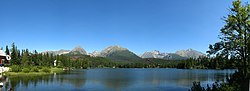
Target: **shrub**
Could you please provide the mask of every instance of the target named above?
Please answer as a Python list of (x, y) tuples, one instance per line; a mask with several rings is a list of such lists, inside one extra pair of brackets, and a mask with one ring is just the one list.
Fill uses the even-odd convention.
[(37, 66), (38, 69), (42, 69), (44, 67), (40, 66)]
[(10, 67), (12, 72), (21, 72), (22, 70), (21, 66), (15, 65), (13, 65)]
[(44, 67), (43, 69), (42, 67), (42, 72), (49, 73), (51, 71), (48, 67)]
[(200, 82), (193, 82), (193, 87), (192, 85), (191, 90), (188, 91), (207, 91), (203, 88), (205, 87), (201, 87)]
[(39, 72), (39, 70), (37, 66), (35, 66), (31, 68), (31, 72)]
[(27, 73), (31, 72), (30, 71), (30, 69), (29, 68), (26, 68), (22, 69), (22, 72)]

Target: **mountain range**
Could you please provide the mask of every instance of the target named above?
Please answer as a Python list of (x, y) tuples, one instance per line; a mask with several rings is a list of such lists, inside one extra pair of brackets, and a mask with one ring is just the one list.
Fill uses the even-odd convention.
[(81, 46), (77, 46), (71, 50), (64, 50), (62, 49), (58, 51), (46, 51), (41, 53), (50, 53), (54, 55), (60, 55), (64, 54), (71, 55), (89, 55), (93, 57), (103, 57), (116, 61), (138, 61), (142, 60), (146, 58), (154, 58), (168, 60), (184, 60), (190, 58), (197, 58), (200, 56), (204, 56), (206, 55), (198, 51), (192, 49), (182, 50), (178, 51), (174, 53), (163, 53), (159, 51), (155, 50), (154, 50), (150, 52), (146, 52), (139, 56), (134, 53), (126, 48), (124, 48), (118, 45), (114, 45), (116, 46), (110, 46), (106, 48), (99, 52), (98, 51), (94, 51), (91, 53), (87, 54), (87, 53)]
[(120, 46), (116, 45), (117, 46), (110, 46), (106, 48), (100, 52), (95, 51), (92, 53), (90, 53), (91, 56), (98, 57), (103, 57), (108, 58), (112, 60), (119, 61), (131, 61), (135, 60), (137, 61), (142, 60), (141, 58), (126, 48), (124, 48)]
[(206, 55), (202, 53), (192, 49), (188, 49), (186, 50), (181, 50), (174, 53), (161, 53), (160, 51), (154, 50), (151, 52), (146, 52), (140, 56), (142, 57), (140, 58), (156, 58), (170, 60), (182, 60), (190, 58), (198, 58), (200, 56), (204, 56)]
[(78, 54), (87, 55), (87, 53), (81, 46), (77, 46), (71, 50), (66, 50), (62, 49), (58, 51), (45, 51), (40, 53), (47, 53), (51, 54), (56, 55), (69, 54), (74, 55)]

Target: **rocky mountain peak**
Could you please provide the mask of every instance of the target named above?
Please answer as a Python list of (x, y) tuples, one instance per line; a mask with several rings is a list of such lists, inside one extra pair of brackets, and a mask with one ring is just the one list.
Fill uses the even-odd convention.
[(206, 55), (202, 53), (193, 49), (190, 48), (186, 50), (181, 50), (176, 52), (176, 54), (177, 54), (183, 57), (192, 58), (198, 58), (200, 56), (204, 56)]
[(94, 51), (91, 53), (89, 53), (90, 56), (95, 57), (100, 56), (100, 52), (99, 52), (95, 50), (96, 51)]
[(157, 50), (153, 50), (152, 52), (146, 52), (140, 57), (145, 58), (162, 58), (166, 56), (168, 54), (166, 53), (161, 53), (161, 52)]
[(77, 46), (70, 51), (70, 52), (75, 54), (78, 53), (86, 55), (87, 53), (81, 46)]
[(118, 45), (114, 45), (116, 46), (110, 46), (104, 49), (102, 52), (109, 53), (110, 52), (122, 50), (127, 50), (127, 49), (122, 47)]
[(160, 51), (156, 50), (153, 50), (152, 53), (155, 54), (161, 54)]

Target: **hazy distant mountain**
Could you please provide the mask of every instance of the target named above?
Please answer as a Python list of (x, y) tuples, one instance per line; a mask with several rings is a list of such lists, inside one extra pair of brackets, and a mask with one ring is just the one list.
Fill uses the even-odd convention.
[(184, 60), (190, 58), (199, 58), (197, 57), (202, 56), (206, 55), (202, 53), (192, 49), (188, 49), (186, 50), (182, 50), (178, 51), (175, 53), (162, 53), (156, 50), (155, 50), (151, 52), (146, 52), (140, 57), (143, 58), (157, 58), (169, 60)]
[(161, 59), (165, 57), (166, 56), (168, 55), (165, 53), (160, 53), (159, 51), (155, 50), (151, 52), (146, 52), (140, 56), (142, 57), (140, 58), (160, 58)]
[(192, 58), (198, 58), (200, 56), (204, 56), (206, 55), (198, 51), (192, 49), (188, 49), (186, 50), (181, 50), (176, 52), (176, 54), (177, 54), (183, 57)]
[(187, 57), (183, 57), (177, 54), (173, 53), (169, 53), (162, 59), (169, 60), (182, 60), (189, 59)]
[(184, 57), (183, 57), (177, 54), (173, 53), (162, 53), (159, 51), (155, 50), (151, 52), (146, 52), (140, 57), (143, 58), (156, 58), (168, 60), (183, 60), (188, 58)]
[(47, 53), (51, 54), (56, 55), (69, 54), (74, 55), (78, 54), (87, 55), (86, 51), (80, 46), (75, 47), (74, 49), (70, 50), (64, 50), (62, 49), (58, 51), (50, 51), (40, 52), (43, 53)]
[(119, 46), (110, 46), (100, 52), (97, 56), (104, 57), (108, 58), (115, 61), (137, 61), (142, 60), (142, 59), (132, 52), (125, 48), (123, 48)]
[(78, 54), (87, 55), (87, 53), (81, 46), (77, 46), (69, 52), (69, 54), (74, 55)]
[(93, 57), (97, 57), (100, 56), (100, 52), (96, 51), (94, 51), (91, 53), (88, 54)]
[(67, 54), (71, 51), (69, 50), (64, 50), (62, 49), (58, 51), (45, 51), (40, 53), (47, 53), (55, 55), (58, 55)]

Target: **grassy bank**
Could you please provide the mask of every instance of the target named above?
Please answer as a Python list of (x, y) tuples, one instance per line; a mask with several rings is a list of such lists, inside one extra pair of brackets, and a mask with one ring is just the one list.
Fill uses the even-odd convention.
[(24, 67), (26, 68), (21, 68), (20, 71), (12, 71), (12, 69), (8, 72), (3, 73), (8, 76), (18, 76), (22, 75), (26, 76), (24, 75), (30, 75), (28, 76), (33, 75), (46, 75), (55, 73), (59, 73), (64, 72), (63, 69), (64, 68), (49, 67), (31, 67), (33, 68), (26, 67), (28, 68)]

